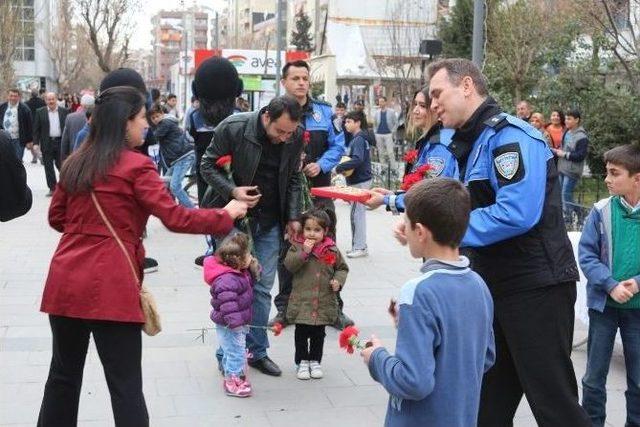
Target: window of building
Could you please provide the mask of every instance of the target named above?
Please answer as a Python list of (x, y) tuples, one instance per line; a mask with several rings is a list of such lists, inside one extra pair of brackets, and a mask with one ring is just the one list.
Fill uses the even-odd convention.
[(35, 13), (33, 0), (12, 0), (20, 21), (18, 28), (18, 34), (16, 40), (16, 45), (15, 60), (20, 61), (35, 61), (35, 30), (34, 17)]

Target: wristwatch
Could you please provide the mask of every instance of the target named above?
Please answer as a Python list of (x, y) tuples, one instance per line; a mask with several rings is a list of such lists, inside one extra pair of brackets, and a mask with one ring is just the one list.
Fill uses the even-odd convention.
[(393, 215), (399, 215), (399, 212), (396, 205), (396, 197), (398, 197), (394, 194), (389, 196), (389, 207)]

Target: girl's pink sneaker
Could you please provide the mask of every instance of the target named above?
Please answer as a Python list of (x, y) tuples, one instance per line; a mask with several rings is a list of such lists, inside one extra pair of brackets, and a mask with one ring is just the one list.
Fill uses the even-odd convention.
[(228, 396), (237, 397), (242, 397), (242, 398), (251, 396), (251, 392), (252, 393), (250, 384), (244, 380), (241, 380), (237, 375), (230, 375), (232, 376), (225, 377), (223, 385), (225, 392)]

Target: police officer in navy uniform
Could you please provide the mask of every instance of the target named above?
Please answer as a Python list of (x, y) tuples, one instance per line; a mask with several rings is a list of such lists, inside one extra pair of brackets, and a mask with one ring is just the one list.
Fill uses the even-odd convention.
[[(282, 70), (282, 83), (288, 95), (295, 97), (303, 108), (304, 116), (302, 122), (305, 131), (301, 135), (307, 135), (305, 145), (302, 169), (311, 187), (331, 186), (331, 171), (339, 162), (345, 151), (344, 132), (336, 132), (332, 119), (333, 114), (331, 105), (311, 98), (309, 94), (310, 86), (310, 68), (308, 63), (302, 60), (298, 60), (286, 63)], [(291, 290), (291, 276), (281, 262), (278, 267), (279, 287), (279, 292), (274, 301), (279, 313), (270, 321), (286, 324), (286, 320), (284, 315)], [(335, 207), (332, 199), (315, 197), (313, 201), (315, 206), (325, 208), (335, 222)], [(340, 316), (334, 326), (341, 328), (348, 324), (352, 324), (351, 320), (342, 313), (343, 303), (338, 292), (338, 298), (340, 309)], [(282, 254), (286, 254), (289, 245), (284, 245)]]
[[(526, 122), (504, 113), (488, 94), (484, 76), (471, 61), (464, 59), (445, 59), (429, 65), (431, 107), (445, 127), (456, 129), (448, 148), (457, 160), (460, 179), (466, 184), (472, 199), (472, 211), (469, 226), (461, 245), (472, 261), (474, 270), (480, 274), (487, 283), (494, 299), (494, 326), (497, 354), (496, 365), (485, 374), (483, 381), (478, 425), (482, 427), (512, 426), (514, 415), (524, 392), (539, 426), (578, 427), (592, 425), (579, 403), (575, 375), (570, 357), (574, 322), (574, 308), (578, 272), (571, 245), (564, 227), (558, 175), (552, 155), (540, 133)], [(402, 241), (404, 229), (398, 224), (395, 235)]]

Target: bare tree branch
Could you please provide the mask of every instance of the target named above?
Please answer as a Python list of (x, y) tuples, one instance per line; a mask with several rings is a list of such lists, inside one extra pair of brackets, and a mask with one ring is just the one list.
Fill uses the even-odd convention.
[(89, 37), (91, 48), (96, 56), (99, 67), (105, 73), (124, 64), (129, 57), (129, 42), (135, 22), (133, 17), (140, 7), (140, 0), (73, 0), (78, 8), (81, 19)]
[(13, 64), (17, 50), (17, 41), (22, 35), (22, 27), (17, 7), (14, 1), (4, 0), (0, 2), (0, 93), (5, 93), (6, 89), (14, 85), (15, 76), (15, 72)]
[[(626, 14), (632, 10), (634, 11), (633, 19), (638, 25), (638, 9), (640, 9), (640, 0), (632, 0), (616, 9), (614, 4), (609, 0), (593, 0), (593, 7), (588, 9), (583, 15), (584, 22), (595, 32), (603, 35), (606, 43), (603, 48), (611, 52), (626, 74), (631, 88), (636, 94), (640, 94), (640, 71), (632, 65), (640, 62), (640, 47), (638, 43), (637, 25), (631, 25), (631, 16), (627, 19)], [(621, 26), (620, 21), (617, 17), (627, 21)]]
[(57, 7), (55, 23), (51, 30), (51, 36), (45, 42), (48, 52), (54, 68), (54, 73), (59, 88), (64, 91), (69, 91), (71, 84), (76, 81), (84, 71), (88, 60), (87, 51), (86, 39), (83, 38), (84, 32), (73, 21), (73, 6), (70, 0), (59, 0)]

